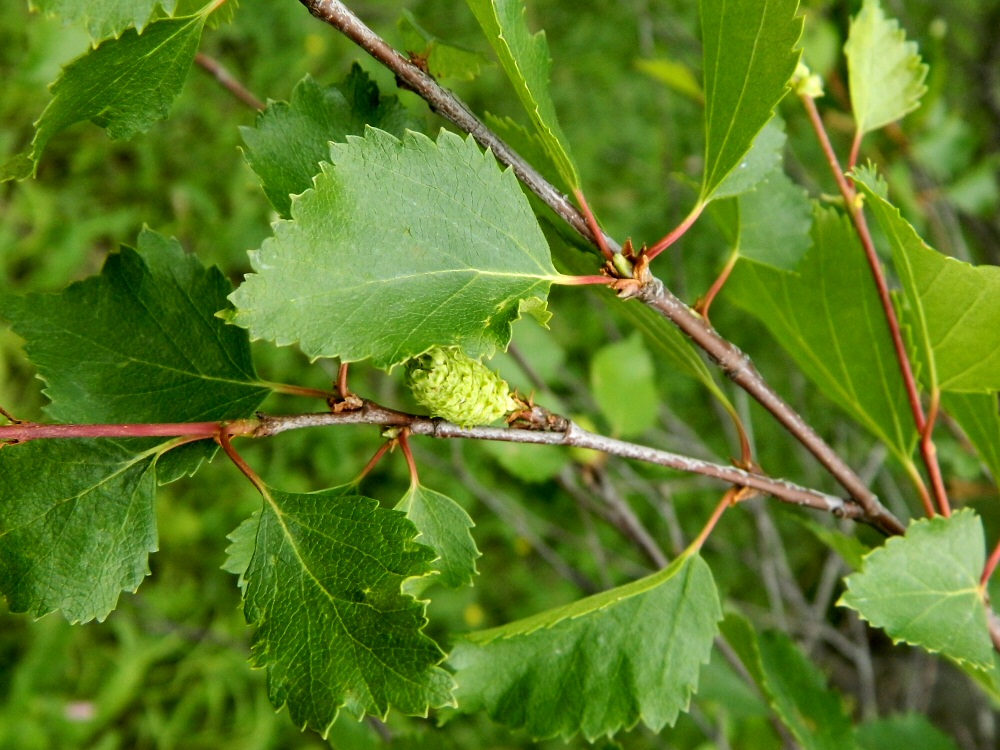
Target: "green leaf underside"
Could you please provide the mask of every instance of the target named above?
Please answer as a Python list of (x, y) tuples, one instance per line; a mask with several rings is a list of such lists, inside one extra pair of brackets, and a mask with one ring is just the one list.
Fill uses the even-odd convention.
[(845, 711), (841, 697), (827, 686), (825, 676), (796, 646), (785, 634), (774, 631), (765, 632), (758, 638), (749, 622), (740, 615), (729, 614), (722, 625), (723, 636), (734, 650), (782, 723), (789, 729), (804, 750), (845, 750), (853, 747), (852, 721)]
[(879, 195), (878, 179), (873, 170), (858, 169), (855, 182), (866, 197), (866, 202), (890, 244), (895, 268), (901, 280), (907, 304), (907, 321), (911, 324), (923, 362), (927, 388), (963, 392), (992, 392), (1000, 390), (1000, 282), (1000, 268), (993, 266), (974, 266), (944, 255), (927, 246), (895, 206)]
[(37, 617), (59, 609), (69, 621), (103, 620), (115, 607), (121, 591), (134, 591), (149, 572), (147, 558), (157, 547), (153, 502), (156, 485), (153, 454), (140, 452), (136, 443), (148, 445), (150, 441), (68, 440), (64, 441), (35, 441), (0, 451), (0, 589), (14, 612), (26, 612)]
[[(177, 242), (146, 229), (138, 236), (138, 251), (127, 247), (109, 256), (100, 275), (74, 284), (57, 294), (31, 294), (0, 299), (0, 316), (10, 320), (13, 330), (26, 339), (26, 352), (47, 384), (45, 392), (52, 402), (46, 411), (57, 421), (83, 423), (190, 422), (250, 417), (270, 391), (257, 380), (245, 331), (225, 325), (214, 313), (228, 306), (229, 283), (217, 268), (205, 269), (195, 256), (185, 254)], [(215, 451), (214, 443), (189, 444), (163, 458), (159, 467), (162, 481), (195, 470), (201, 461)]]
[(426, 605), (399, 591), (405, 579), (426, 574), (435, 552), (412, 541), (417, 529), (401, 513), (379, 508), (376, 500), (334, 490), (307, 494), (288, 494), (269, 489), (262, 511), (234, 532), (228, 571), (247, 565), (240, 578), (245, 593), (244, 612), (248, 623), (257, 626), (251, 645), (252, 664), (267, 669), (268, 692), (275, 707), (287, 706), (294, 724), (326, 733), (342, 707), (358, 717), (366, 713), (384, 718), (390, 707), (410, 715), (426, 715), (428, 708), (451, 703), (451, 677), (437, 665), (445, 655), (423, 632)]
[(161, 7), (167, 15), (173, 14), (177, 0), (29, 0), (30, 7), (47, 15), (58, 17), (68, 25), (81, 21), (94, 43), (110, 37), (117, 37), (130, 26), (135, 26), (140, 33), (152, 17), (157, 6)]
[(863, 571), (846, 578), (847, 589), (838, 603), (855, 610), (874, 626), (882, 628), (896, 642), (903, 641), (984, 669), (992, 667), (992, 649), (979, 579), (985, 560), (985, 538), (981, 522), (972, 510), (964, 509), (947, 518), (941, 516), (912, 523), (905, 537), (894, 537), (866, 557)]
[(51, 88), (54, 97), (37, 122), (30, 156), (36, 169), (46, 144), (56, 133), (78, 122), (89, 120), (106, 129), (111, 138), (129, 138), (148, 129), (157, 121), (166, 117), (172, 103), (179, 93), (198, 48), (206, 16), (198, 15), (158, 21), (150, 24), (141, 35), (131, 28), (116, 39), (106, 41), (66, 67)]
[(403, 39), (404, 49), (409, 53), (424, 56), (429, 73), (436, 78), (444, 79), (473, 80), (485, 66), (491, 65), (490, 61), (479, 53), (453, 45), (435, 36), (420, 26), (411, 12), (404, 9), (397, 23), (397, 27)]
[(452, 589), (470, 585), (477, 574), (475, 561), (480, 555), (470, 531), (475, 524), (463, 508), (452, 499), (442, 494), (418, 485), (413, 485), (395, 508), (403, 512), (420, 533), (415, 540), (433, 549), (439, 558), (431, 565), (436, 573), (430, 580)]
[(525, 9), (524, 0), (466, 0), (483, 30), (543, 142), (545, 148), (555, 164), (566, 187), (572, 189), (580, 187), (580, 179), (564, 135), (560, 127), (549, 91), (551, 60), (544, 32), (530, 34), (524, 17)]
[(330, 144), (332, 165), (324, 164), (313, 189), (293, 199), (293, 221), (278, 221), (272, 238), (250, 256), (255, 271), (231, 297), (237, 309), (232, 321), (250, 329), (251, 335), (284, 344), (296, 342), (309, 357), (339, 357), (343, 362), (371, 358), (377, 367), (389, 368), (437, 346), (460, 346), (473, 358), (488, 356), (509, 342), (512, 323), (523, 309), (543, 319), (548, 286), (557, 278), (546, 242), (512, 171), (501, 172), (492, 156), (481, 152), (473, 141), (442, 131), (436, 143), (421, 135), (408, 132), (402, 142), (385, 132), (369, 128), (365, 139), (349, 137), (347, 144)]
[(888, 329), (863, 252), (848, 219), (831, 210), (818, 209), (813, 227), (813, 246), (800, 262), (799, 273), (784, 272), (757, 263), (739, 262), (724, 290), (735, 302), (761, 320), (809, 378), (829, 398), (880, 439), (904, 462), (909, 460), (917, 437)]
[(772, 118), (775, 107), (788, 90), (788, 82), (799, 59), (799, 51), (796, 47), (802, 31), (802, 18), (795, 16), (798, 0), (701, 0), (701, 12), (703, 44), (706, 136), (705, 168), (699, 202), (707, 202), (744, 159), (759, 133)]
[(896, 20), (886, 18), (878, 0), (865, 0), (861, 10), (852, 21), (848, 39), (844, 47), (848, 63), (850, 96), (857, 130), (861, 133), (870, 132), (897, 120), (918, 107), (920, 99), (927, 89), (924, 83), (929, 67), (922, 63), (915, 42), (907, 42), (903, 31)]
[(396, 97), (381, 97), (377, 86), (358, 65), (354, 64), (344, 80), (333, 86), (323, 87), (308, 75), (295, 86), (289, 102), (269, 102), (265, 111), (259, 114), (254, 127), (241, 127), (241, 134), (246, 145), (245, 154), (248, 163), (260, 179), (267, 198), (283, 218), (291, 218), (291, 195), (301, 193), (312, 187), (312, 179), (320, 170), (319, 164), (329, 158), (329, 141), (345, 141), (347, 135), (363, 135), (367, 124), (401, 137), (407, 128), (417, 129)]
[(795, 270), (811, 245), (812, 207), (805, 190), (791, 180), (779, 167), (767, 175), (766, 182), (753, 191), (738, 197), (739, 217), (738, 251), (741, 257), (787, 271)]
[(985, 394), (945, 393), (942, 396), (942, 407), (960, 426), (991, 473), (995, 483), (1000, 483), (1000, 413), (998, 413), (998, 397), (996, 393)]
[(953, 739), (939, 730), (922, 714), (913, 713), (882, 718), (857, 726), (855, 731), (857, 746), (860, 750), (942, 750), (959, 750)]
[(642, 721), (654, 731), (674, 722), (696, 688), (701, 664), (707, 661), (722, 612), (710, 570), (700, 557), (679, 558), (669, 568), (636, 582), (495, 629), (474, 633), (458, 641), (449, 661), (456, 671), (458, 707), (464, 712), (486, 711), (495, 721), (524, 730), (534, 737), (572, 736), (580, 731), (589, 741)]
[(590, 378), (592, 395), (616, 435), (622, 437), (633, 437), (642, 433), (657, 421), (659, 398), (655, 385), (655, 374), (653, 362), (640, 337), (637, 333), (623, 341), (605, 346), (596, 352), (591, 362)]
[(783, 121), (776, 116), (771, 118), (754, 139), (749, 149), (735, 167), (714, 190), (709, 198), (713, 200), (745, 194), (752, 191), (780, 167), (786, 138)]

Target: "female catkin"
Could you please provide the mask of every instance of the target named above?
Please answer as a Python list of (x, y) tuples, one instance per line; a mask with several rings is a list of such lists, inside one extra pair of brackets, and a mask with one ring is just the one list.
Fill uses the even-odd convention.
[(409, 385), (417, 401), (428, 408), (433, 416), (441, 417), (462, 427), (468, 427), (489, 424), (517, 410), (520, 404), (512, 397), (507, 383), (496, 373), (455, 347), (437, 347), (409, 361), (406, 366)]

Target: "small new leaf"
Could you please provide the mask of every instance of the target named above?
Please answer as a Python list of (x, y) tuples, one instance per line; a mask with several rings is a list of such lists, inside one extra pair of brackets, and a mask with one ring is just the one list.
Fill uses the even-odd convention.
[(654, 731), (674, 722), (696, 689), (700, 667), (708, 658), (722, 612), (709, 566), (698, 556), (678, 558), (669, 568), (635, 582), (511, 624), (472, 634), (458, 641), (449, 661), (456, 670), (458, 709), (472, 713), (485, 710), (494, 720), (541, 738), (560, 736), (567, 738), (579, 732), (590, 741), (642, 722)]
[(862, 134), (875, 130), (899, 119), (919, 106), (920, 99), (928, 88), (923, 84), (928, 72), (928, 66), (922, 63), (915, 42), (906, 41), (905, 34), (895, 19), (887, 19), (878, 0), (865, 0), (861, 10), (853, 20), (844, 50), (848, 61), (850, 94), (857, 131)]
[(380, 508), (376, 500), (335, 490), (297, 495), (267, 489), (262, 511), (235, 530), (226, 569), (239, 574), (244, 593), (244, 612), (248, 623), (257, 626), (251, 645), (251, 663), (267, 670), (269, 695), (276, 708), (287, 706), (293, 722), (326, 734), (343, 706), (357, 718), (366, 713), (384, 718), (391, 707), (410, 715), (426, 715), (428, 708), (451, 704), (452, 678), (438, 666), (445, 654), (422, 631), (426, 623), (424, 603), (400, 592), (406, 579), (427, 574), (434, 551), (412, 541), (418, 530), (401, 513)]
[(992, 669), (993, 657), (982, 591), (978, 582), (985, 560), (985, 539), (981, 521), (973, 511), (966, 508), (947, 518), (941, 516), (912, 522), (906, 535), (889, 539), (885, 545), (866, 556), (863, 570), (846, 578), (847, 589), (838, 603), (856, 611), (874, 626), (883, 628), (892, 639), (916, 645), (982, 669)]

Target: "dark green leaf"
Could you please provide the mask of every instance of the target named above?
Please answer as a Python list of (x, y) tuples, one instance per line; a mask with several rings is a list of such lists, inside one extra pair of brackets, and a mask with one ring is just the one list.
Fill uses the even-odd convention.
[(297, 342), (310, 357), (338, 357), (347, 362), (371, 357), (376, 366), (388, 368), (438, 346), (460, 346), (473, 358), (488, 356), (509, 342), (511, 323), (525, 310), (543, 319), (548, 286), (559, 278), (550, 260), (548, 246), (512, 172), (501, 172), (492, 156), (481, 152), (471, 138), (464, 140), (443, 130), (437, 142), (411, 132), (401, 142), (387, 133), (369, 128), (365, 139), (350, 138), (346, 144), (330, 144), (333, 166), (325, 165), (313, 188), (293, 200), (293, 221), (277, 222), (274, 236), (251, 256), (255, 271), (231, 297), (237, 308), (233, 321), (250, 329), (252, 335), (285, 344)]
[(474, 577), (477, 573), (475, 561), (480, 555), (470, 531), (475, 524), (463, 508), (452, 499), (442, 494), (414, 484), (395, 508), (402, 511), (418, 530), (417, 541), (435, 550), (438, 557), (432, 565), (436, 574), (428, 579), (428, 583), (438, 582), (449, 588), (457, 588), (472, 584)]
[(57, 16), (67, 24), (81, 21), (92, 39), (97, 42), (110, 37), (117, 37), (130, 26), (135, 26), (140, 33), (153, 16), (155, 10), (159, 5), (167, 15), (171, 15), (174, 9), (176, 0), (29, 0), (29, 4), (32, 8), (48, 15)]
[(242, 127), (241, 133), (246, 146), (246, 159), (259, 178), (270, 202), (282, 217), (291, 218), (291, 195), (301, 193), (312, 187), (312, 178), (320, 172), (320, 162), (329, 159), (329, 141), (345, 141), (347, 135), (363, 135), (367, 124), (401, 137), (406, 129), (418, 129), (395, 97), (381, 97), (377, 86), (356, 63), (342, 82), (324, 88), (308, 75), (293, 89), (290, 103), (270, 101), (265, 111), (259, 114), (254, 127)]

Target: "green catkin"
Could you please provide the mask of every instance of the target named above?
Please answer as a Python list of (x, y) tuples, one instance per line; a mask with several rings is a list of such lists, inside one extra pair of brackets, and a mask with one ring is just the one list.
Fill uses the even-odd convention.
[(497, 374), (478, 361), (467, 356), (460, 349), (439, 347), (409, 361), (406, 365), (409, 385), (417, 401), (429, 409), (433, 416), (440, 417), (463, 427), (484, 425), (494, 422), (519, 408), (519, 404), (512, 397), (507, 383)]

